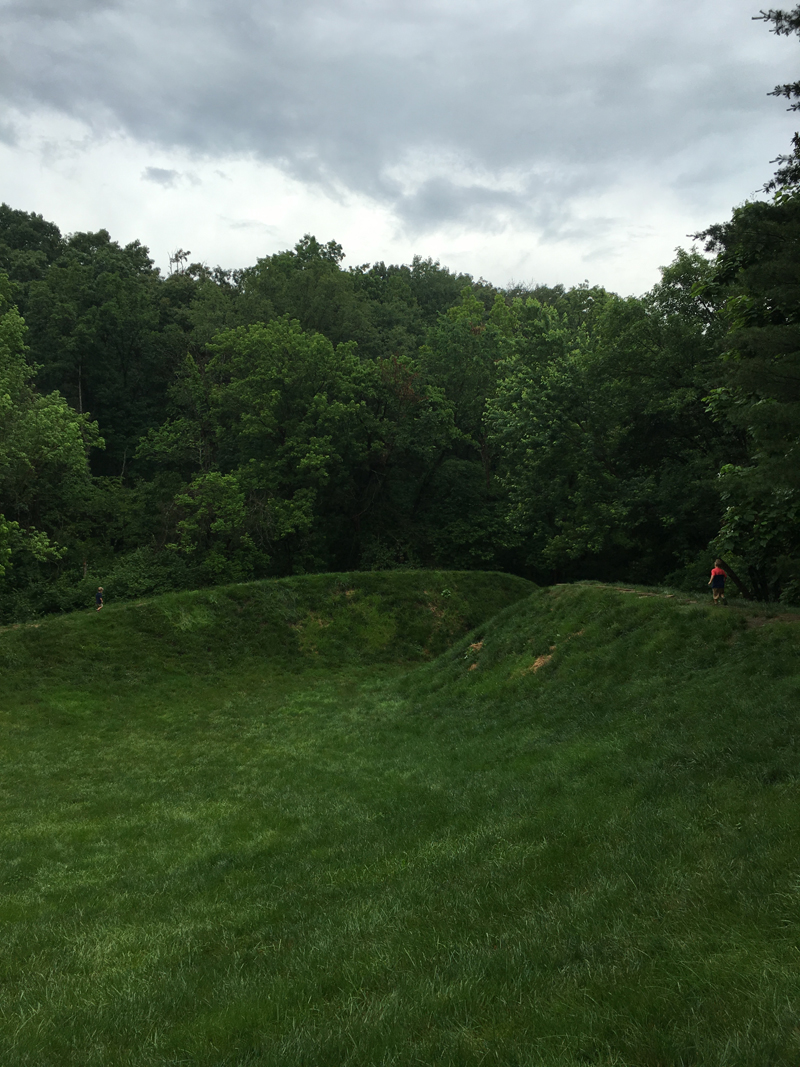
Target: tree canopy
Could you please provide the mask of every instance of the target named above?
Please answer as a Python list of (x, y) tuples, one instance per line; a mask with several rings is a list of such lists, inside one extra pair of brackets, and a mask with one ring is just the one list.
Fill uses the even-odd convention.
[[(543, 581), (585, 578), (699, 583), (712, 556), (724, 552), (759, 598), (800, 598), (800, 150), (781, 159), (767, 197), (746, 203), (698, 236), (705, 249), (679, 250), (652, 291), (625, 299), (598, 286), (514, 286), (504, 290), (418, 256), (409, 264), (346, 264), (341, 245), (306, 234), (294, 245), (234, 271), (174, 257), (164, 277), (138, 240), (121, 247), (107, 232), (65, 234), (41, 216), (0, 206), (0, 594), (0, 618), (15, 618), (83, 603), (88, 583), (99, 578), (112, 595), (321, 570), (422, 566), (502, 568)], [(759, 17), (778, 35), (800, 34), (800, 9), (763, 11)], [(800, 82), (777, 86), (773, 93), (800, 108)]]

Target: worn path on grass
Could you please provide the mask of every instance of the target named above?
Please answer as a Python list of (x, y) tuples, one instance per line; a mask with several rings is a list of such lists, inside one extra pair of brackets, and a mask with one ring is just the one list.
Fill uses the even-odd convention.
[[(739, 602), (732, 603), (726, 600), (725, 607), (745, 616), (749, 627), (758, 627), (770, 622), (793, 623), (800, 622), (800, 614), (785, 610), (779, 605), (754, 605), (746, 601)], [(641, 598), (654, 597), (669, 600), (675, 600), (676, 603), (686, 605), (701, 603), (706, 603), (709, 607), (714, 608), (713, 601), (704, 599), (693, 598), (679, 593), (669, 593), (629, 587), (615, 586), (606, 586), (624, 594), (634, 594)]]

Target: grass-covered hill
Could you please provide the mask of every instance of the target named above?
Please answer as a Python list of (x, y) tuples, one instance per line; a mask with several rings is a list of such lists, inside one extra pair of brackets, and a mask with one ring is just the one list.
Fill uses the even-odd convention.
[(206, 677), (234, 668), (297, 672), (322, 667), (409, 663), (433, 658), (472, 628), (530, 592), (532, 584), (512, 575), (493, 572), (398, 571), (326, 575), (247, 583), (197, 592), (180, 592), (152, 599), (107, 606), (98, 614), (93, 608), (38, 623), (7, 626), (0, 642), (0, 668), (10, 685), (19, 682), (37, 689), (54, 683), (100, 686), (103, 699), (113, 699), (116, 690), (169, 678)]
[(0, 1061), (4, 1065), (404, 1065), (582, 1065), (794, 1067), (800, 1058), (800, 832), (798, 776), (800, 622), (791, 615), (590, 584), (541, 590), (500, 575), (409, 573), (308, 578), (185, 594), (0, 632), (2, 767), (0, 774), (3, 951), (0, 957)]

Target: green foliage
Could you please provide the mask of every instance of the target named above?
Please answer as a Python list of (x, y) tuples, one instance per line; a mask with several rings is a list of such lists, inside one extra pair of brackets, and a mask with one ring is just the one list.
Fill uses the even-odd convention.
[(280, 320), (218, 333), (202, 360), (187, 359), (178, 398), (185, 413), (150, 433), (138, 450), (138, 458), (170, 465), (187, 480), (175, 500), (180, 512), (175, 543), (182, 551), (198, 554), (209, 580), (241, 578), (271, 572), (304, 571), (347, 562), (396, 529), (398, 509), (407, 513), (454, 436), (451, 411), (437, 386), (427, 383), (410, 359), (362, 360), (352, 344), (334, 347), (324, 335), (304, 332), (296, 321)]
[(12, 537), (18, 530), (18, 525), (5, 519), (4, 515), (0, 514), (0, 579), (4, 575), (11, 556), (11, 543)]
[[(365, 264), (344, 270), (342, 246), (307, 235), (292, 249), (265, 256), (243, 271), (175, 261), (171, 275), (162, 278), (139, 241), (122, 248), (105, 232), (62, 235), (40, 216), (0, 209), (0, 258), (12, 273), (10, 296), (24, 304), (39, 388), (64, 412), (54, 388), (80, 418), (89, 411), (108, 447), (80, 430), (95, 479), (69, 476), (58, 489), (49, 472), (36, 477), (49, 485), (22, 515), (5, 506), (0, 557), (27, 537), (0, 598), (0, 617), (29, 616), (82, 602), (84, 578), (132, 568), (119, 589), (175, 587), (326, 570), (493, 566), (544, 579), (574, 576), (653, 580), (690, 565), (719, 533), (725, 506), (730, 506), (717, 550), (732, 545), (749, 560), (766, 537), (760, 594), (794, 595), (794, 511), (779, 476), (765, 480), (766, 459), (753, 463), (751, 421), (760, 417), (760, 437), (777, 433), (790, 408), (766, 404), (737, 408), (748, 425), (730, 415), (744, 394), (721, 379), (715, 362), (726, 315), (748, 318), (759, 300), (730, 273), (739, 260), (726, 251), (715, 266), (696, 253), (680, 252), (651, 294), (625, 301), (596, 286), (517, 286), (505, 292), (417, 256), (410, 265)], [(31, 528), (60, 543), (64, 554), (45, 560)], [(743, 488), (757, 466), (762, 489)], [(761, 492), (756, 508), (738, 502)]]
[(14, 282), (13, 300), (25, 311), (26, 297), (30, 282), (42, 278), (63, 249), (63, 241), (58, 227), (40, 215), (14, 210), (3, 202), (0, 206), (0, 271), (9, 276)]
[(734, 550), (747, 560), (751, 582), (762, 600), (784, 591), (794, 600), (800, 587), (800, 277), (797, 243), (800, 232), (800, 193), (778, 193), (771, 202), (748, 203), (734, 213), (730, 222), (707, 231), (708, 244), (719, 252), (713, 272), (702, 290), (723, 299), (727, 333), (719, 385), (709, 394), (709, 407), (717, 418), (730, 424), (744, 436), (748, 448), (741, 461), (723, 466), (721, 485), (726, 511), (717, 544), (722, 551)]
[(731, 455), (729, 436), (708, 417), (702, 402), (714, 356), (715, 330), (709, 327), (707, 309), (692, 298), (692, 282), (706, 274), (708, 266), (698, 255), (682, 254), (662, 275), (662, 283), (643, 299), (623, 299), (600, 291), (577, 290), (581, 304), (570, 306), (564, 295), (545, 303), (517, 298), (502, 313), (507, 340), (496, 392), (489, 402), (487, 418), (493, 441), (501, 454), (501, 481), (508, 495), (510, 523), (525, 544), (529, 562), (541, 573), (579, 573), (593, 562), (596, 573), (643, 578), (664, 573), (713, 537), (721, 514), (715, 479), (720, 462)]
[(370, 438), (375, 422), (363, 398), (378, 374), (375, 366), (359, 362), (351, 345), (334, 348), (324, 336), (304, 334), (297, 323), (284, 320), (219, 333), (210, 348), (212, 356), (204, 365), (188, 362), (185, 381), (194, 405), (194, 420), (170, 424), (150, 436), (149, 452), (172, 453), (180, 465), (188, 445), (203, 465), (176, 500), (184, 514), (177, 527), (180, 548), (188, 552), (205, 552), (204, 566), (212, 580), (246, 577), (268, 566), (273, 544), (291, 542), (286, 549), (302, 555), (296, 564), (303, 568), (301, 538), (313, 528), (320, 502), (327, 494), (346, 493), (348, 476), (370, 453)]
[(372, 326), (371, 338), (357, 338), (360, 350), (371, 356), (415, 357), (426, 339), (427, 333), (451, 307), (457, 304), (465, 289), (485, 298), (483, 283), (475, 283), (469, 275), (455, 274), (430, 259), (414, 256), (411, 265), (387, 265), (383, 262), (351, 268), (350, 273), (355, 290), (367, 303), (366, 307)]
[[(503, 353), (503, 332), (490, 317), (488, 323), (484, 305), (474, 296), (469, 288), (464, 289), (461, 302), (442, 315), (428, 334), (427, 343), (420, 352), (421, 364), (427, 374), (441, 387), (452, 408), (454, 422), (461, 442), (469, 448), (468, 454), (481, 455), (488, 464), (485, 429), (483, 420), (487, 399), (494, 392), (498, 362)], [(505, 308), (502, 297), (497, 297), (497, 308)]]
[(95, 424), (73, 411), (59, 394), (40, 395), (32, 384), (34, 371), (26, 359), (26, 326), (16, 307), (10, 303), (11, 288), (7, 276), (0, 274), (0, 498), (4, 511), (0, 516), (0, 578), (14, 552), (24, 552), (39, 560), (58, 557), (60, 551), (52, 539), (69, 510), (75, 508), (88, 481), (85, 450), (92, 444), (101, 444)]
[(593, 398), (587, 377), (588, 361), (579, 347), (583, 338), (572, 334), (566, 322), (555, 309), (529, 299), (515, 302), (509, 312), (510, 332), (515, 341), (504, 362), (496, 396), (490, 402), (489, 421), (503, 456), (503, 479), (508, 491), (513, 526), (528, 540), (531, 562), (540, 560), (553, 566), (587, 552), (598, 552), (623, 515), (617, 512), (613, 482), (608, 478), (601, 455), (594, 456)]
[(323, 246), (311, 235), (307, 234), (293, 249), (264, 258), (242, 275), (243, 298), (252, 307), (253, 321), (267, 321), (285, 316), (298, 320), (303, 329), (324, 334), (334, 345), (348, 341), (368, 342), (371, 331), (369, 317), (363, 304), (357, 296), (351, 275), (339, 267), (344, 255), (342, 247), (332, 240)]
[(178, 353), (165, 309), (158, 304), (158, 271), (154, 268), (147, 249), (136, 241), (122, 249), (104, 229), (96, 233), (73, 233), (43, 277), (30, 283), (26, 309), (30, 323), (30, 341), (33, 357), (39, 365), (39, 380), (45, 389), (58, 389), (79, 413), (90, 412), (99, 423), (108, 448), (94, 459), (97, 473), (120, 475), (133, 453), (138, 436), (163, 419), (167, 386), (174, 372), (176, 356), (183, 354), (183, 332), (178, 330)]
[[(780, 155), (773, 161), (781, 164), (774, 176), (765, 186), (766, 191), (796, 188), (800, 182), (800, 136), (796, 132), (792, 140), (793, 150), (790, 155)], [(791, 10), (770, 9), (766, 12), (762, 10), (758, 18), (771, 25), (771, 31), (779, 35), (787, 36), (800, 34), (800, 4)], [(788, 110), (795, 111), (800, 110), (800, 81), (776, 86), (769, 95), (787, 99), (791, 102)]]

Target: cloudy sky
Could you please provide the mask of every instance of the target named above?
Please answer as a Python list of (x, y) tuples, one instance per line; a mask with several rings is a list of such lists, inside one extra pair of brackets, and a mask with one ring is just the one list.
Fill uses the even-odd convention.
[(597, 283), (627, 294), (648, 289), (688, 234), (724, 217), (770, 178), (769, 160), (788, 148), (796, 117), (766, 93), (777, 83), (796, 79), (797, 41), (773, 36), (754, 16), (758, 0), (392, 0), (0, 0), (0, 201), (42, 214), (67, 231), (107, 228), (120, 243), (141, 239), (161, 267), (179, 246), (210, 265), (241, 266), (295, 243), (304, 232), (343, 244), (349, 264), (379, 260), (407, 263), (416, 252), (494, 282)]

